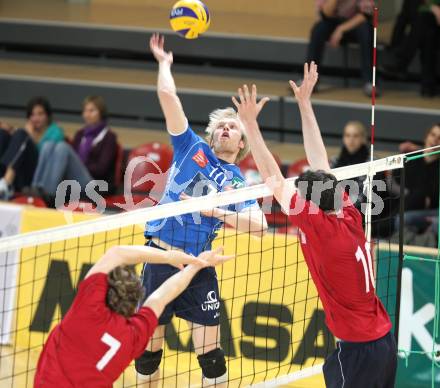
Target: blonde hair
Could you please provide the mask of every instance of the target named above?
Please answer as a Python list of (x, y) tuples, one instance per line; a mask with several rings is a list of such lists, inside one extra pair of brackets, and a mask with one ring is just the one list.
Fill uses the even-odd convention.
[(367, 130), (365, 126), (362, 122), (358, 121), (350, 121), (348, 122), (347, 122), (344, 128), (344, 133), (345, 135), (345, 130), (348, 126), (352, 126), (356, 128), (363, 138), (364, 138), (365, 142), (367, 142)]
[[(209, 118), (209, 122), (205, 132), (207, 133), (206, 140), (210, 146), (212, 142), (213, 138), (213, 134), (216, 126), (219, 121), (226, 119), (235, 119), (241, 124), (238, 114), (232, 107), (221, 109), (217, 109), (210, 113)], [(243, 148), (239, 150), (239, 151), (236, 157), (235, 163), (238, 163), (243, 160), (250, 151), (250, 148), (247, 137), (243, 129), (242, 130), (242, 134)]]

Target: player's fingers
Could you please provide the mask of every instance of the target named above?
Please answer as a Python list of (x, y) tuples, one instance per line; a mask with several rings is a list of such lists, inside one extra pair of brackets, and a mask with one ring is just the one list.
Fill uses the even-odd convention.
[(261, 110), (268, 101), (270, 101), (270, 98), (268, 97), (264, 97), (259, 101), (258, 106), (260, 110)]
[(243, 85), (245, 99), (247, 103), (250, 99), (250, 96), (249, 89), (246, 83), (245, 85)]
[(252, 90), (251, 95), (252, 101), (255, 105), (257, 102), (257, 88), (255, 84), (252, 85)]
[(223, 254), (224, 250), (224, 247), (222, 246), (218, 247), (212, 252), (215, 254)]
[(163, 35), (162, 35), (160, 36), (159, 37), (159, 44), (161, 49), (163, 50), (164, 46), (164, 41), (165, 39)]
[(237, 109), (238, 111), (240, 107), (240, 104), (235, 97), (236, 96), (232, 96), (232, 101), (235, 106)]
[(289, 83), (294, 93), (296, 94), (296, 93), (299, 89), (295, 82), (291, 80), (290, 79)]
[(314, 67), (314, 79), (316, 80), (318, 77), (317, 65), (315, 62)]
[(207, 251), (203, 252), (198, 256), (186, 255), (181, 259), (183, 265), (184, 264), (192, 264), (205, 266), (209, 265), (209, 261), (207, 260), (209, 257), (209, 253), (210, 252)]
[(242, 88), (239, 88), (238, 90), (239, 100), (240, 98), (240, 103), (243, 104), (245, 103), (245, 100)]
[(223, 263), (233, 259), (237, 256), (234, 255), (220, 255), (216, 256), (217, 260), (219, 263)]
[(308, 77), (309, 69), (307, 61), (304, 65), (304, 79), (305, 81)]

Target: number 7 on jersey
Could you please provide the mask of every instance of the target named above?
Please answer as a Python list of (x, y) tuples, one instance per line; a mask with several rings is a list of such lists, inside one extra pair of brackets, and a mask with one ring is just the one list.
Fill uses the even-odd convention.
[(105, 367), (115, 355), (119, 349), (121, 345), (121, 342), (116, 339), (109, 334), (107, 333), (103, 333), (105, 334), (101, 337), (101, 341), (108, 345), (110, 348), (98, 362), (95, 367), (100, 371), (102, 371)]

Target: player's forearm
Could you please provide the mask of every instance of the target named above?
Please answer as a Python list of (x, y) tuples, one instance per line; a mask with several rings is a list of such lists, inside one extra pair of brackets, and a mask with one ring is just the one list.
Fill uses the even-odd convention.
[(160, 99), (162, 93), (172, 93), (176, 94), (176, 87), (174, 79), (171, 70), (171, 65), (166, 62), (159, 63), (159, 67), (157, 85), (157, 89)]
[(263, 212), (259, 210), (252, 211), (252, 210), (241, 212), (234, 212), (221, 209), (216, 209), (216, 216), (226, 224), (239, 231), (249, 233), (257, 237), (262, 237), (267, 231), (268, 227), (267, 222), (265, 216)]
[(113, 248), (112, 254), (116, 255), (120, 259), (121, 264), (126, 265), (135, 265), (140, 263), (163, 264), (170, 264), (170, 256), (172, 252), (146, 246), (117, 246)]
[(244, 123), (250, 134), (248, 137), (250, 148), (255, 162), (265, 184), (273, 190), (274, 196), (285, 212), (289, 211), (290, 200), (293, 193), (292, 189), (284, 178), (278, 165), (272, 154), (266, 145), (259, 129), (258, 123), (255, 120), (254, 122)]
[(274, 179), (278, 182), (285, 180), (278, 165), (272, 154), (268, 148), (265, 143), (262, 135), (259, 128), (257, 121), (253, 121), (255, 122), (245, 123), (245, 126), (248, 127), (251, 134), (248, 138), (249, 143), (253, 158), (257, 166), (259, 172), (262, 177), (263, 181), (265, 181), (270, 178)]
[(330, 170), (327, 152), (325, 148), (319, 127), (311, 102), (308, 98), (307, 100), (298, 102), (302, 124), (302, 130), (304, 142), (304, 146), (308, 162), (312, 169), (318, 169), (328, 171)]
[(162, 62), (159, 64), (158, 83), (157, 87), (158, 89), (158, 95), (161, 107), (165, 117), (167, 130), (171, 135), (179, 135), (185, 131), (188, 123), (180, 100), (177, 95), (175, 82), (171, 72), (171, 65), (166, 62)]

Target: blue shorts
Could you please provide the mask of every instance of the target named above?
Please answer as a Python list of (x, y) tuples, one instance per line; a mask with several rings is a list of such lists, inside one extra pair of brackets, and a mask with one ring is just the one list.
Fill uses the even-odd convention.
[(338, 341), (337, 348), (325, 361), (323, 368), (323, 372), (326, 388), (338, 388), (342, 387), (347, 388), (394, 388), (397, 368), (397, 349), (395, 340), (393, 334), (390, 332), (383, 337), (373, 341), (356, 343), (352, 342)]
[[(188, 321), (205, 326), (215, 326), (219, 325), (220, 319), (220, 303), (217, 276), (214, 268), (203, 268), (192, 280), (187, 289), (174, 300), (168, 304), (159, 319), (159, 325), (165, 325), (169, 323), (174, 315)], [(180, 270), (172, 266), (164, 264), (144, 264), (141, 277), (142, 283), (145, 290), (145, 300), (169, 278)], [(146, 245), (162, 249), (151, 241), (147, 241)]]

